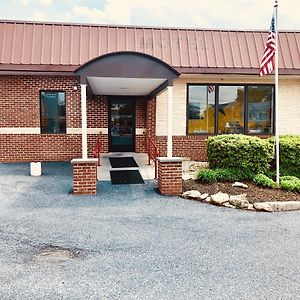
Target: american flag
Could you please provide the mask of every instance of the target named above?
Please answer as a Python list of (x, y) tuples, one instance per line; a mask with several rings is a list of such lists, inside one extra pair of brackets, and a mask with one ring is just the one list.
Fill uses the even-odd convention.
[(215, 91), (215, 86), (211, 85), (210, 85), (206, 88), (208, 88), (208, 92), (211, 93)]
[(275, 38), (276, 34), (275, 29), (275, 18), (273, 13), (269, 34), (267, 40), (265, 49), (260, 67), (260, 71), (259, 75), (260, 77), (264, 75), (272, 73), (275, 68), (275, 59), (276, 43)]

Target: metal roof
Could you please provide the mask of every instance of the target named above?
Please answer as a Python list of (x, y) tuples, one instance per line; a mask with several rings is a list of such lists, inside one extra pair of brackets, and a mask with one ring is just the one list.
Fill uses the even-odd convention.
[[(168, 28), (100, 25), (51, 23), (0, 20), (0, 70), (31, 70), (56, 71), (60, 70), (71, 71), (92, 59), (108, 53), (123, 51), (134, 51), (149, 54), (165, 62), (183, 73), (194, 73), (203, 72), (207, 73), (230, 72), (243, 73), (256, 71), (259, 67), (263, 53), (268, 31), (247, 31)], [(279, 67), (286, 73), (300, 74), (300, 32), (282, 31), (279, 34)]]

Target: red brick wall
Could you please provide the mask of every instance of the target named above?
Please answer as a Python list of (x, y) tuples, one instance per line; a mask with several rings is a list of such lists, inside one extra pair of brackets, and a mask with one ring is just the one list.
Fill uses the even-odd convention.
[(23, 135), (15, 134), (0, 134), (0, 161), (3, 162), (35, 161), (68, 161), (76, 157), (81, 157), (81, 135), (52, 134), (52, 135), (45, 134), (41, 135), (33, 134), (21, 134)]
[[(144, 98), (137, 98), (136, 101), (136, 128), (145, 128), (146, 130), (147, 107), (147, 100)], [(136, 152), (141, 153), (145, 153), (146, 151), (146, 132), (142, 135), (136, 135), (136, 143), (135, 147)]]
[(108, 97), (102, 96), (95, 96), (97, 97), (87, 99), (87, 127), (90, 128), (108, 128)]
[[(40, 90), (61, 90), (66, 92), (66, 120), (67, 128), (81, 128), (81, 111), (80, 88), (76, 91), (73, 90), (74, 83), (78, 83), (75, 77), (71, 76), (44, 76), (6, 75), (0, 77), (0, 127), (29, 127), (40, 128)], [(81, 134), (0, 134), (0, 161), (4, 162), (29, 161), (62, 161), (71, 159), (81, 157)], [(87, 98), (87, 123), (89, 128), (108, 128), (108, 97), (102, 96), (98, 96), (91, 99)], [(145, 99), (139, 98), (136, 102), (136, 128), (146, 128), (146, 113), (147, 103)], [(145, 146), (146, 142), (145, 135), (136, 135), (136, 152), (146, 152)], [(88, 134), (88, 149), (89, 157), (92, 157), (97, 135), (93, 134)], [(108, 153), (108, 135), (102, 132), (101, 139), (101, 152)]]
[(147, 105), (147, 99), (137, 98), (136, 103), (136, 128), (146, 128), (146, 123)]
[(76, 91), (73, 91), (73, 86), (76, 81), (76, 77), (66, 76), (11, 76), (0, 76), (0, 127), (40, 127), (40, 101), (39, 96), (40, 90), (62, 90), (66, 92), (66, 103), (67, 127), (80, 127), (81, 123), (81, 117), (80, 113), (81, 109), (80, 98), (80, 90)]
[(156, 98), (151, 98), (153, 99), (148, 99), (147, 104), (147, 112), (146, 125), (147, 135), (153, 139), (155, 138), (156, 132)]
[[(173, 156), (178, 157), (188, 157), (194, 160), (207, 161), (207, 156), (206, 152), (207, 150), (207, 146), (206, 142), (207, 136), (199, 136), (194, 135), (190, 136), (173, 136)], [(167, 152), (167, 136), (156, 136), (156, 144), (158, 147), (160, 156), (166, 156)]]

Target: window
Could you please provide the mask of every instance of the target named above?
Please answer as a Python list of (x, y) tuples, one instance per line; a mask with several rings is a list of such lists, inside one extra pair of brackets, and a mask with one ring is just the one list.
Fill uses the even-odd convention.
[(47, 91), (43, 91), (40, 93), (41, 107), (41, 133), (66, 133), (66, 109), (65, 96), (65, 92)]
[(218, 107), (218, 133), (243, 133), (244, 121), (244, 114), (243, 116), (244, 108), (244, 86), (219, 86), (219, 99), (217, 109)]
[(237, 133), (260, 134), (270, 134), (274, 133), (274, 85), (204, 85), (188, 84), (188, 91), (187, 116), (187, 130), (188, 134), (218, 134)]
[(264, 134), (268, 134), (273, 133), (273, 86), (249, 86), (248, 89), (248, 133)]
[(214, 133), (214, 114), (215, 94), (215, 90), (214, 86), (195, 86), (197, 85), (189, 87), (188, 115), (188, 134), (194, 134), (201, 133), (210, 134)]

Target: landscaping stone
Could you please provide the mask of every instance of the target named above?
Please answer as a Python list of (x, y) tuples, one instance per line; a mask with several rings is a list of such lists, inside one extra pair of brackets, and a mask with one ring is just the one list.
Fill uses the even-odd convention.
[(230, 195), (229, 202), (232, 206), (233, 205), (238, 208), (243, 209), (248, 208), (249, 203), (247, 199), (247, 194), (241, 194), (239, 195)]
[(248, 189), (248, 185), (245, 184), (240, 182), (235, 182), (235, 183), (231, 185), (234, 187), (239, 187), (243, 188)]
[(232, 208), (236, 208), (236, 206), (229, 203), (230, 202), (226, 202), (222, 205), (225, 207)]
[(206, 197), (208, 198), (204, 199), (204, 202), (209, 203), (211, 203), (211, 197)]
[(222, 205), (227, 202), (229, 202), (229, 195), (225, 193), (219, 192), (211, 196), (211, 202), (216, 205)]
[(201, 193), (200, 199), (203, 200), (204, 200), (210, 195), (206, 193), (202, 194)]
[(190, 172), (194, 172), (202, 168), (207, 168), (209, 165), (208, 166), (208, 162), (207, 162), (191, 161), (190, 163), (189, 170)]
[(182, 178), (183, 180), (187, 180), (194, 179), (194, 178), (193, 174), (187, 173), (183, 173)]
[(253, 204), (254, 208), (259, 211), (274, 212), (279, 212), (296, 210), (300, 210), (300, 201), (285, 201), (281, 202), (258, 202)]
[(182, 197), (188, 199), (199, 199), (201, 197), (201, 193), (197, 190), (189, 190), (191, 191), (187, 191), (182, 194)]
[(255, 209), (253, 205), (254, 204), (249, 204), (247, 208), (247, 210), (250, 210), (255, 211)]
[(230, 195), (229, 201), (231, 202), (232, 201), (237, 201), (235, 200), (239, 201), (242, 201), (247, 200), (247, 194), (243, 193), (244, 194), (234, 195)]

